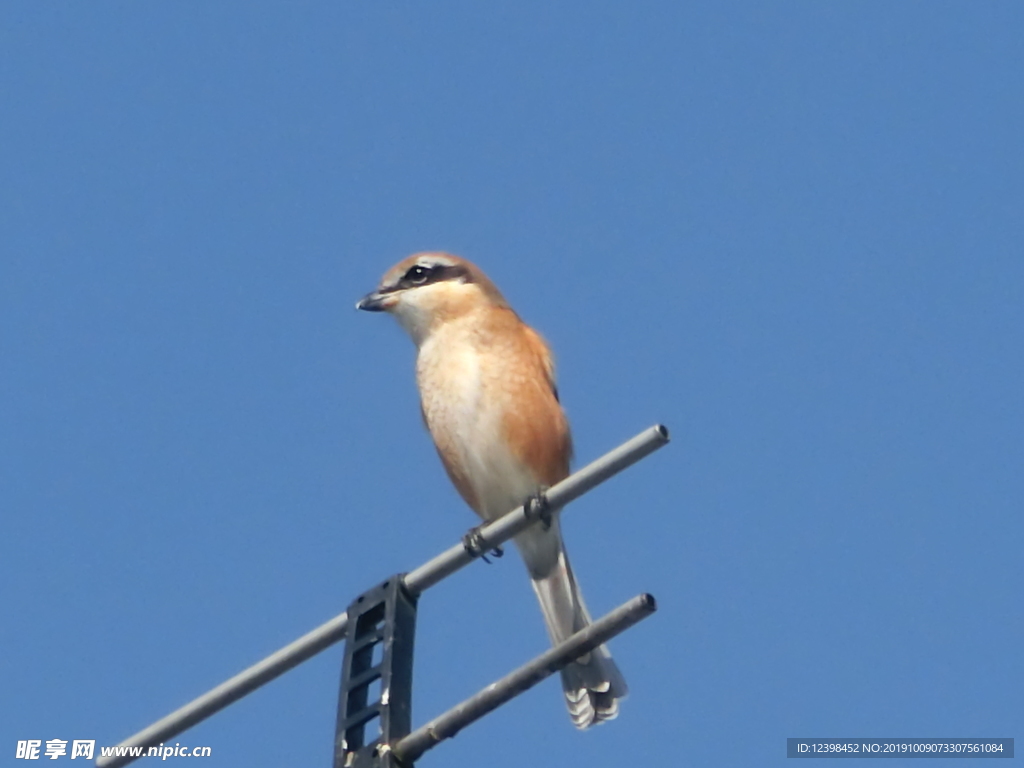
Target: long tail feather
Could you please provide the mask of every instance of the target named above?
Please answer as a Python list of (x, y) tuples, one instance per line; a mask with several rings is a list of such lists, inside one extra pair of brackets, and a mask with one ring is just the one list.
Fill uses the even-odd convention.
[[(618, 716), (618, 701), (629, 692), (625, 682), (606, 645), (603, 645), (561, 670), (562, 683), (570, 715), (576, 727), (583, 729)], [(557, 644), (589, 624), (591, 620), (574, 577), (563, 547), (559, 546), (555, 565), (543, 576), (533, 576), (532, 583), (541, 607), (552, 643)]]

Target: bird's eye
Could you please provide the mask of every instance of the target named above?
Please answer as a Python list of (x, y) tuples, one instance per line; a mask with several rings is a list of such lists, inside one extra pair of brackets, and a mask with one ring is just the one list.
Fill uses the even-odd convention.
[(404, 276), (404, 279), (415, 284), (421, 284), (425, 282), (429, 275), (429, 270), (421, 265), (415, 265), (409, 269)]

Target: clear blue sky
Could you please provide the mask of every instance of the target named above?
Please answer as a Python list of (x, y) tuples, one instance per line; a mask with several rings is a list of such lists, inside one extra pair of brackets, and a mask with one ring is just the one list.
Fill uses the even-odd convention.
[[(339, 612), (360, 590), (453, 544), (474, 521), (445, 478), (418, 416), (411, 344), (391, 320), (352, 308), (392, 262), (415, 250), (446, 249), (477, 261), (554, 347), (581, 463), (658, 421), (672, 428), (673, 444), (566, 510), (567, 543), (591, 608), (600, 614), (643, 590), (659, 597), (659, 613), (612, 644), (632, 691), (618, 721), (582, 735), (572, 728), (552, 679), (421, 760), (422, 765), (784, 765), (786, 736), (1024, 736), (1024, 520), (1024, 6), (1018, 2), (554, 3), (266, 3), (9, 2), (0, 11), (0, 754), (13, 757), (16, 739), (87, 738), (111, 745)], [(420, 724), (544, 649), (547, 637), (521, 564), (509, 557), (459, 573), (420, 601), (414, 718)], [(203, 766), (329, 766), (341, 647), (335, 647), (179, 738), (214, 750)]]

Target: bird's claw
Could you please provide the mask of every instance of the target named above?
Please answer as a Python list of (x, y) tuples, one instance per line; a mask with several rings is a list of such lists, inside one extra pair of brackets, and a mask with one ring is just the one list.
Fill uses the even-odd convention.
[[(462, 542), (464, 547), (468, 554), (474, 558), (482, 558), (487, 564), (491, 563), (487, 556), (488, 551), (486, 542), (481, 532), (482, 525), (470, 529), (464, 536)], [(501, 558), (504, 553), (503, 548), (499, 545), (489, 550), (490, 554), (496, 558)]]
[(528, 497), (524, 503), (524, 510), (527, 517), (533, 519), (540, 521), (544, 530), (549, 530), (552, 524), (552, 512), (546, 496), (542, 491), (538, 492)]

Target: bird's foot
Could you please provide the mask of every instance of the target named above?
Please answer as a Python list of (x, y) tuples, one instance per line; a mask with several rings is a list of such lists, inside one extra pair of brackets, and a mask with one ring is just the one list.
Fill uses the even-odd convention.
[[(487, 556), (488, 551), (486, 542), (481, 531), (483, 524), (469, 530), (463, 537), (462, 542), (464, 547), (468, 554), (475, 558), (479, 557), (489, 564), (491, 563)], [(499, 545), (489, 550), (490, 554), (496, 558), (501, 558), (504, 553), (503, 548)]]
[(545, 531), (550, 529), (552, 522), (552, 511), (546, 496), (543, 491), (539, 491), (527, 498), (523, 505), (525, 514), (528, 518), (540, 521)]

